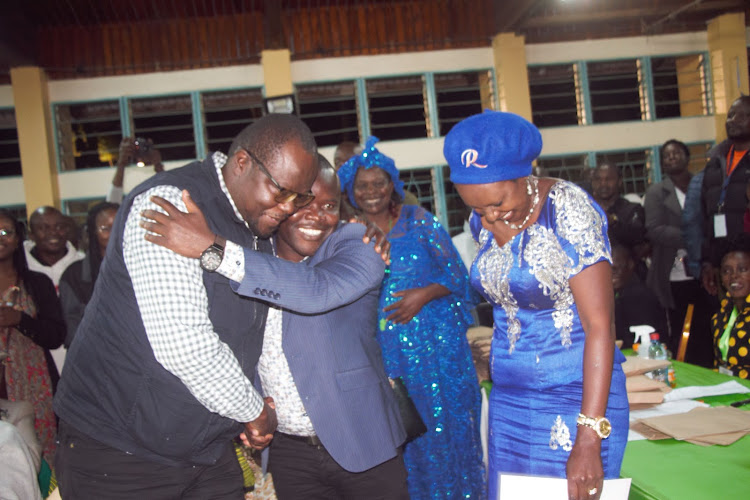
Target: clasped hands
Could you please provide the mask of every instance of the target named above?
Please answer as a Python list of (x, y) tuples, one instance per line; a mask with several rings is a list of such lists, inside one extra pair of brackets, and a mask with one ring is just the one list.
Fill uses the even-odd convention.
[(271, 396), (264, 398), (264, 407), (259, 417), (252, 421), (244, 424), (245, 430), (239, 437), (244, 445), (257, 450), (261, 450), (268, 446), (273, 438), (273, 434), (277, 427), (277, 418), (275, 410), (275, 404)]

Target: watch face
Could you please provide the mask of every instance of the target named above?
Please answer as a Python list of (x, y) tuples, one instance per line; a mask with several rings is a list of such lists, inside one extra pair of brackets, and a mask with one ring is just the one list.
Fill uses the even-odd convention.
[(223, 257), (223, 253), (214, 247), (210, 247), (206, 250), (205, 250), (201, 256), (200, 261), (201, 267), (207, 271), (211, 272), (216, 271), (220, 265), (222, 261)]
[(610, 435), (612, 429), (611, 424), (608, 419), (603, 419), (599, 421), (599, 432), (602, 436), (606, 438)]

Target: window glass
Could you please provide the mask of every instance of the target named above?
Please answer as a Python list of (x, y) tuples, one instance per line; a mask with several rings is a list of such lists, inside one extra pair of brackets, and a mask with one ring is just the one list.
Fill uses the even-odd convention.
[(371, 79), (366, 82), (371, 134), (383, 140), (397, 140), (413, 138), (428, 138), (423, 76), (407, 76), (395, 78)]
[(196, 158), (196, 153), (193, 118), (191, 99), (189, 95), (175, 95), (162, 97), (131, 99), (130, 104), (133, 135), (140, 138), (151, 139), (155, 147), (159, 149), (163, 161), (178, 160), (191, 160)]
[(479, 72), (469, 72), (437, 74), (434, 77), (438, 116), (440, 128), (439, 135), (444, 137), (455, 124), (467, 117), (476, 114), (481, 113), (483, 109), (495, 109), (494, 90), (491, 71), (483, 71)]
[(555, 65), (533, 66), (528, 68), (528, 75), (533, 121), (537, 127), (548, 127), (574, 125), (579, 125), (579, 105), (577, 97), (577, 80), (575, 72), (575, 66), (571, 64)]
[(54, 106), (57, 131), (57, 141), (61, 170), (66, 171), (80, 169), (110, 166), (116, 164), (118, 151), (122, 136), (119, 101), (114, 100), (96, 102), (68, 104), (58, 104)]
[(355, 85), (352, 81), (317, 84), (300, 84), (296, 86), (300, 118), (309, 126), (319, 147), (337, 145), (345, 141), (360, 142)]
[(593, 117), (593, 123), (600, 123), (641, 120), (642, 116), (640, 79), (637, 59), (597, 62), (587, 62), (590, 98)]
[(204, 126), (204, 135), (207, 153), (218, 151), (227, 153), (234, 138), (243, 128), (260, 118), (263, 114), (262, 89), (241, 89), (216, 92), (206, 92), (201, 94), (201, 99), (203, 111)]
[(709, 105), (708, 84), (706, 76), (704, 56), (700, 54), (680, 56), (656, 57), (651, 59), (656, 118), (670, 118), (675, 117), (704, 115), (709, 113)]
[(0, 109), (0, 177), (9, 176), (17, 176), (22, 174), (21, 167), (20, 155), (14, 109)]

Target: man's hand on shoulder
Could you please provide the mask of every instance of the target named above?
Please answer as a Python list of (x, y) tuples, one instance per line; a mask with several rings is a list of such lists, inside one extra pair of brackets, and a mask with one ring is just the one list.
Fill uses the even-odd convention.
[(148, 209), (141, 212), (142, 219), (139, 225), (147, 231), (144, 237), (148, 241), (166, 248), (188, 258), (199, 258), (205, 249), (213, 244), (216, 237), (207, 225), (204, 214), (193, 201), (188, 191), (182, 190), (182, 196), (187, 212), (182, 212), (166, 199), (156, 196), (151, 197), (151, 201), (163, 209), (167, 214), (154, 210)]
[(374, 249), (381, 257), (386, 264), (390, 264), (390, 251), (391, 245), (386, 235), (375, 223), (366, 221), (365, 219), (355, 216), (348, 221), (351, 223), (359, 223), (366, 226), (366, 231), (362, 241), (366, 244), (370, 243), (370, 241), (374, 241), (375, 245)]
[(277, 420), (273, 398), (267, 396), (264, 400), (264, 407), (259, 417), (252, 421), (245, 423), (245, 432), (239, 435), (244, 445), (259, 450), (263, 449), (269, 445), (272, 439), (277, 426)]

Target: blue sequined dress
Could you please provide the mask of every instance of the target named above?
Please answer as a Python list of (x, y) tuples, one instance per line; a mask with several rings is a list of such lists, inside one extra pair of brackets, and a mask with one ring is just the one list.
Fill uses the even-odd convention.
[[(418, 206), (403, 205), (400, 216), (388, 235), (391, 246), (391, 264), (386, 274), (381, 292), (378, 339), (382, 347), (386, 370), (391, 377), (402, 376), (408, 390), (428, 428), (427, 433), (406, 445), (404, 458), (407, 467), (409, 492), (413, 500), (426, 499), (485, 498), (485, 486), (479, 432), (480, 408), (480, 393), (466, 333), (471, 323), (470, 311), (478, 299), (469, 284), (466, 270), (448, 234), (433, 215)], [(451, 294), (429, 302), (406, 326), (384, 321), (387, 314), (381, 309), (401, 299), (390, 296), (393, 292), (425, 286), (436, 282), (451, 290)]]
[[(489, 497), (496, 498), (497, 474), (503, 472), (566, 478), (566, 464), (577, 433), (576, 419), (582, 403), (584, 333), (568, 280), (587, 267), (604, 260), (611, 262), (605, 215), (583, 190), (569, 182), (561, 181), (553, 185), (536, 221), (500, 248), (490, 232), (483, 228), (478, 215), (472, 213), (471, 232), (479, 243), (479, 251), (471, 270), (471, 282), (494, 306), (494, 328), (490, 359), (490, 366), (493, 385), (489, 405)], [(628, 434), (628, 406), (624, 375), (621, 366), (625, 356), (615, 347), (615, 359), (606, 415), (614, 428), (609, 438), (602, 441), (602, 460), (606, 478), (618, 478)]]

